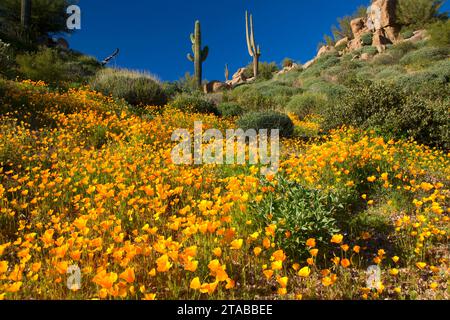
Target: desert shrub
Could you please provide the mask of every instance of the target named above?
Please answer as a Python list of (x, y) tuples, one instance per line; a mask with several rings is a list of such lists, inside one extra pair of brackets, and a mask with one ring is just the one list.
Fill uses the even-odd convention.
[(345, 85), (349, 79), (353, 78), (359, 68), (363, 67), (363, 62), (359, 61), (353, 61), (345, 60), (338, 64), (323, 71), (322, 70), (321, 76), (324, 80), (332, 82), (337, 82)]
[(14, 66), (14, 54), (10, 44), (3, 42), (0, 39), (0, 74), (8, 77), (12, 75), (12, 69)]
[(343, 43), (339, 45), (334, 48), (339, 52), (345, 50), (347, 47), (347, 43)]
[(59, 55), (57, 50), (49, 48), (45, 48), (33, 53), (25, 53), (16, 57), (16, 61), (18, 65), (18, 70), (22, 77), (27, 79), (36, 80), (34, 81), (42, 80), (47, 83), (55, 85), (69, 80), (65, 64)]
[(316, 81), (310, 85), (309, 90), (312, 92), (322, 94), (327, 97), (330, 101), (332, 101), (339, 98), (341, 94), (345, 93), (348, 90), (345, 86), (324, 81)]
[(52, 85), (56, 85), (64, 87), (71, 82), (75, 82), (86, 83), (101, 67), (96, 59), (73, 51), (57, 48), (41, 48), (37, 51), (23, 54), (16, 57), (16, 61), (18, 65), (18, 70), (23, 78), (37, 81), (42, 80)]
[(272, 103), (272, 108), (284, 108), (289, 101), (292, 96), (302, 91), (300, 88), (297, 88), (278, 81), (272, 81), (263, 82), (255, 84), (255, 88), (265, 97)]
[(379, 54), (374, 57), (372, 61), (372, 64), (377, 65), (391, 65), (396, 63), (397, 61), (391, 53), (387, 52), (385, 53)]
[(282, 62), (282, 66), (285, 67), (291, 67), (294, 63), (294, 61), (292, 59), (288, 58), (284, 58)]
[[(276, 193), (271, 193), (260, 202), (251, 204), (252, 210), (258, 219), (267, 224), (275, 223), (277, 227), (275, 235), (275, 241), (292, 256), (297, 258), (309, 254), (304, 244), (308, 238), (315, 238), (320, 249), (327, 245), (332, 235), (340, 231), (336, 217), (337, 213), (342, 209), (338, 196), (332, 193), (327, 193), (318, 189), (309, 189), (297, 183), (280, 178)], [(290, 237), (286, 237), (286, 232), (290, 232)]]
[(375, 56), (378, 52), (377, 48), (373, 46), (365, 46), (367, 47), (363, 47), (361, 52), (364, 53), (366, 53), (373, 56), (374, 54)]
[(424, 47), (415, 51), (412, 51), (408, 53), (400, 60), (400, 64), (407, 66), (411, 66), (417, 68), (423, 68), (430, 65), (435, 61), (441, 60), (447, 58), (450, 52), (449, 48)]
[(183, 92), (183, 88), (181, 86), (179, 82), (163, 82), (161, 85), (166, 95), (169, 100), (173, 99), (176, 95), (181, 93)]
[(410, 52), (418, 49), (418, 48), (417, 44), (410, 42), (400, 42), (400, 43), (393, 45), (388, 49), (388, 53), (389, 53), (394, 57), (397, 59), (401, 59), (404, 55)]
[(417, 29), (423, 27), (436, 19), (441, 15), (439, 11), (443, 3), (443, 0), (399, 0), (396, 7), (396, 18), (398, 22), (402, 25), (413, 27)]
[(401, 37), (404, 39), (408, 39), (414, 36), (414, 32), (410, 30), (407, 30), (401, 33)]
[(253, 129), (257, 130), (264, 129), (279, 129), (280, 137), (289, 137), (293, 135), (294, 129), (294, 125), (291, 119), (285, 114), (273, 111), (268, 111), (264, 112), (251, 112), (243, 115), (237, 122), (237, 126), (244, 130)]
[(258, 89), (253, 86), (249, 85), (243, 85), (236, 88), (224, 96), (224, 102), (235, 102), (244, 108), (244, 109), (249, 111), (266, 110), (274, 108), (275, 103), (272, 98), (261, 93)]
[(337, 53), (328, 53), (319, 57), (316, 62), (303, 72), (302, 75), (303, 77), (318, 76), (322, 71), (332, 67), (338, 64), (339, 64), (340, 60)]
[[(279, 70), (279, 68), (275, 62), (260, 62), (258, 68), (258, 79), (268, 80), (272, 78), (274, 73), (275, 72)], [(254, 74), (253, 71), (253, 63), (251, 63), (246, 66), (244, 74), (247, 78), (252, 78)]]
[(446, 19), (447, 20), (437, 22), (433, 24), (428, 28), (428, 32), (431, 38), (430, 40), (430, 44), (437, 47), (450, 47), (450, 20)]
[(88, 81), (92, 77), (101, 69), (100, 63), (93, 57), (88, 56), (84, 55), (71, 53), (72, 52), (62, 51), (60, 54), (65, 62), (65, 70), (68, 75), (68, 80), (75, 82), (80, 82), (84, 83)]
[(192, 75), (188, 72), (186, 72), (185, 75), (178, 80), (177, 83), (182, 92), (187, 92), (191, 93), (197, 90), (197, 83), (194, 75)]
[(221, 115), (222, 116), (226, 118), (241, 116), (244, 112), (244, 110), (242, 107), (235, 103), (229, 102), (224, 102), (220, 104), (219, 104), (217, 108)]
[(390, 80), (395, 79), (401, 76), (405, 73), (405, 71), (401, 66), (397, 65), (391, 65), (393, 66), (388, 66), (382, 67), (380, 71), (376, 73), (375, 78), (375, 79), (384, 80)]
[(92, 89), (101, 92), (106, 95), (111, 95), (116, 98), (123, 99), (132, 105), (152, 105), (159, 106), (167, 103), (167, 97), (163, 89), (157, 80), (152, 76), (145, 73), (123, 69), (106, 69), (97, 73), (90, 83)]
[(419, 72), (403, 75), (396, 79), (397, 84), (407, 92), (411, 94), (416, 93), (431, 99), (435, 99), (448, 97), (448, 93), (450, 82), (450, 61), (445, 60), (436, 63), (427, 69)]
[(441, 127), (448, 125), (448, 111), (443, 108), (434, 108), (433, 104), (416, 95), (407, 94), (400, 88), (392, 84), (364, 82), (360, 84), (341, 97), (332, 107), (327, 109), (324, 125), (325, 130), (334, 127), (338, 127), (344, 124), (356, 126), (365, 129), (373, 128), (387, 137), (411, 137), (422, 143), (441, 146), (446, 143), (433, 132), (441, 132)]
[(372, 45), (373, 39), (373, 34), (369, 32), (364, 34), (361, 37), (362, 44), (365, 46), (369, 46)]
[(171, 102), (171, 106), (184, 112), (202, 113), (207, 114), (212, 114), (219, 115), (219, 112), (216, 106), (212, 102), (207, 100), (204, 94), (200, 93), (194, 93), (190, 94), (186, 93), (183, 93), (176, 96), (174, 100)]
[(326, 107), (328, 103), (328, 101), (323, 95), (309, 92), (308, 92), (292, 97), (286, 108), (286, 110), (293, 113), (301, 119), (309, 114), (318, 113)]

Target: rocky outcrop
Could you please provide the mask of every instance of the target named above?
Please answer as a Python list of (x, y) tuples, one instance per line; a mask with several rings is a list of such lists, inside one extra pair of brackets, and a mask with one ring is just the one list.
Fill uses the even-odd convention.
[(353, 35), (355, 38), (359, 37), (364, 33), (368, 31), (368, 29), (366, 26), (366, 21), (368, 21), (364, 18), (357, 18), (352, 20), (351, 21), (351, 28)]
[(206, 93), (213, 93), (222, 92), (231, 89), (231, 87), (229, 84), (219, 81), (215, 80), (209, 82), (203, 86), (203, 91)]
[(300, 69), (301, 67), (302, 66), (296, 63), (293, 63), (292, 65), (284, 67), (284, 68), (277, 73), (277, 75), (286, 73), (296, 69)]
[(325, 54), (330, 53), (336, 52), (335, 46), (325, 45), (321, 47), (318, 52), (317, 57), (319, 57)]
[(397, 0), (373, 0), (371, 5), (368, 11), (368, 15), (367, 19), (369, 28), (372, 31), (376, 31), (390, 27), (397, 27), (395, 14), (396, 10)]
[(227, 81), (226, 83), (230, 86), (233, 87), (240, 84), (246, 83), (247, 79), (247, 78), (245, 75), (245, 68), (239, 68), (235, 74), (233, 74), (232, 79)]
[(423, 40), (428, 38), (428, 35), (426, 30), (419, 30), (415, 31), (413, 36), (403, 41), (409, 42), (416, 43)]
[(349, 41), (348, 37), (344, 37), (344, 38), (339, 40), (339, 41), (336, 42), (335, 47), (336, 48), (340, 48), (342, 46), (347, 46)]

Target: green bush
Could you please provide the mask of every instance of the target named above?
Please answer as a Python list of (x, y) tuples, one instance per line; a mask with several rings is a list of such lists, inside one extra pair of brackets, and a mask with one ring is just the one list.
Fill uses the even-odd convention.
[(253, 129), (257, 130), (264, 129), (280, 129), (280, 137), (289, 137), (293, 135), (294, 129), (294, 125), (291, 119), (285, 114), (273, 111), (269, 111), (265, 112), (253, 112), (245, 114), (237, 121), (237, 126), (244, 130)]
[(11, 76), (13, 67), (14, 67), (14, 54), (10, 44), (6, 43), (5, 43), (0, 40), (0, 75), (3, 75), (9, 77)]
[(378, 52), (377, 48), (373, 46), (367, 46), (363, 47), (361, 52), (364, 53), (366, 53), (373, 56), (377, 54)]
[(369, 32), (364, 34), (361, 37), (362, 44), (365, 46), (369, 46), (372, 45), (373, 39), (373, 34)]
[(176, 96), (174, 100), (170, 104), (171, 106), (184, 112), (211, 114), (220, 115), (219, 111), (215, 105), (215, 104), (208, 100), (206, 98), (204, 94), (197, 92), (191, 94), (187, 93), (183, 93)]
[(220, 104), (219, 104), (217, 108), (222, 117), (228, 118), (241, 116), (244, 112), (244, 110), (242, 107), (235, 103), (229, 102), (224, 102)]
[(347, 92), (347, 88), (345, 86), (324, 81), (320, 80), (316, 80), (308, 87), (311, 92), (325, 95), (328, 99), (330, 101), (332, 101), (339, 98), (343, 93)]
[(414, 36), (414, 32), (410, 30), (406, 30), (408, 31), (405, 31), (401, 33), (401, 37), (404, 39), (408, 39)]
[(447, 98), (450, 84), (450, 60), (444, 60), (436, 63), (423, 71), (402, 75), (396, 79), (397, 84), (407, 92), (411, 94), (417, 93), (430, 99)]
[(388, 53), (392, 55), (397, 61), (401, 59), (404, 55), (419, 48), (417, 45), (411, 42), (400, 42), (400, 43), (393, 45), (388, 49)]
[[(277, 223), (277, 227), (275, 237), (275, 241), (291, 255), (296, 258), (303, 256), (307, 256), (308, 252), (304, 245), (307, 239), (312, 238), (316, 239), (319, 247), (327, 246), (332, 235), (340, 231), (336, 217), (337, 213), (341, 211), (342, 206), (337, 195), (316, 189), (308, 189), (295, 182), (291, 182), (281, 178), (275, 194), (270, 192), (260, 203), (251, 203), (251, 210), (254, 215), (265, 224)], [(286, 237), (286, 232), (290, 232), (290, 237)], [(267, 213), (271, 214), (270, 218)]]
[(347, 43), (343, 43), (339, 45), (334, 48), (339, 52), (345, 50), (347, 47)]
[(70, 50), (55, 48), (40, 48), (37, 52), (25, 53), (16, 57), (19, 72), (23, 78), (35, 80), (35, 81), (42, 80), (52, 85), (56, 85), (65, 87), (67, 83), (76, 82), (86, 83), (101, 67), (96, 59)]
[(224, 102), (234, 102), (241, 106), (246, 110), (253, 111), (274, 109), (275, 105), (275, 101), (271, 97), (267, 96), (262, 93), (253, 85), (242, 85), (227, 93), (224, 97)]
[(373, 128), (389, 138), (411, 137), (422, 143), (431, 145), (444, 146), (447, 142), (435, 132), (441, 132), (443, 126), (448, 128), (449, 114), (448, 109), (434, 107), (434, 104), (414, 94), (407, 94), (400, 88), (390, 83), (377, 83), (365, 82), (358, 85), (342, 96), (331, 108), (327, 109), (323, 128), (328, 129), (345, 125), (351, 125), (365, 129)]
[(310, 114), (319, 113), (327, 107), (328, 101), (323, 95), (310, 92), (305, 93), (292, 97), (286, 108), (287, 111), (293, 113), (301, 119)]
[(397, 61), (394, 57), (390, 52), (386, 52), (386, 53), (379, 54), (374, 57), (372, 61), (372, 64), (377, 65), (392, 65), (396, 63)]
[(398, 0), (396, 8), (396, 19), (399, 24), (413, 28), (417, 29), (422, 28), (431, 22), (435, 20), (441, 16), (439, 12), (442, 5), (445, 2), (441, 0)]
[(375, 78), (375, 79), (382, 80), (392, 80), (396, 79), (404, 74), (405, 72), (404, 68), (398, 65), (394, 65), (390, 66), (387, 66), (381, 67), (380, 71), (376, 73)]
[(16, 61), (18, 65), (18, 69), (23, 78), (29, 79), (37, 81), (42, 80), (49, 84), (56, 85), (69, 80), (65, 64), (59, 55), (57, 50), (45, 48), (35, 53), (28, 53), (16, 56)]
[[(261, 62), (259, 63), (258, 72), (258, 79), (268, 80), (272, 78), (274, 74), (274, 72), (279, 71), (279, 68), (275, 62), (267, 63), (269, 62)], [(250, 78), (252, 78), (254, 74), (253, 69), (253, 63), (251, 63), (246, 66), (244, 73), (245, 77)]]
[(448, 48), (425, 47), (408, 53), (400, 60), (400, 64), (406, 66), (411, 66), (417, 68), (422, 68), (426, 67), (430, 65), (434, 62), (440, 60), (446, 59), (450, 53), (450, 49)]
[(433, 24), (428, 28), (428, 32), (431, 38), (430, 43), (432, 45), (438, 47), (450, 47), (450, 21), (448, 18), (447, 20), (438, 22)]
[(90, 83), (91, 88), (106, 95), (111, 95), (116, 98), (123, 99), (134, 106), (145, 105), (161, 106), (167, 104), (167, 97), (160, 83), (152, 76), (148, 74), (124, 69), (104, 69), (96, 74)]

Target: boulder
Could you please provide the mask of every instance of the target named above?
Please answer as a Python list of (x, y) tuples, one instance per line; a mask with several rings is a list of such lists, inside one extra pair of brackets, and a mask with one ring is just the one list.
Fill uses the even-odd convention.
[(368, 11), (368, 21), (372, 22), (373, 31), (379, 30), (387, 27), (396, 25), (396, 21), (395, 14), (396, 10), (397, 0), (373, 0), (371, 5)]
[(306, 69), (310, 67), (316, 60), (317, 59), (312, 59), (310, 60), (303, 65), (303, 68)]
[(413, 36), (403, 41), (413, 42), (411, 43), (416, 43), (425, 39), (428, 37), (427, 32), (426, 30), (419, 30), (415, 31)]
[(365, 19), (363, 18), (357, 18), (352, 20), (351, 21), (351, 26), (352, 32), (355, 38), (356, 38), (367, 31)]
[(347, 45), (349, 41), (348, 37), (345, 37), (336, 42), (335, 47), (335, 48), (345, 45)]
[(203, 89), (205, 93), (213, 93), (222, 92), (230, 89), (230, 85), (226, 83), (220, 81), (214, 80), (215, 81), (211, 81), (204, 85)]
[(370, 59), (371, 57), (372, 56), (368, 53), (362, 53), (359, 59), (362, 61), (366, 61)]
[(319, 57), (325, 54), (329, 53), (336, 52), (336, 50), (334, 46), (325, 45), (323, 46), (319, 49), (319, 50), (317, 54), (317, 57)]
[(382, 29), (375, 31), (375, 33), (373, 35), (372, 42), (372, 46), (378, 47), (379, 46), (390, 44), (393, 42), (386, 36), (386, 35), (383, 29)]
[(351, 51), (357, 50), (363, 47), (362, 42), (360, 37), (359, 36), (356, 38), (351, 40), (348, 44), (348, 49)]
[(245, 68), (241, 68), (237, 70), (237, 71), (232, 77), (232, 79), (227, 81), (226, 84), (232, 87), (236, 86), (237, 85), (245, 83), (247, 81), (247, 77), (245, 75)]

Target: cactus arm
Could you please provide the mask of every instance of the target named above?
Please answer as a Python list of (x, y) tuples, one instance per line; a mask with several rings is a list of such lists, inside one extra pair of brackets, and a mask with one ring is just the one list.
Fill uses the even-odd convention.
[(187, 59), (191, 61), (192, 62), (194, 62), (194, 58), (189, 52), (187, 55)]
[(248, 52), (250, 56), (253, 56), (253, 52), (251, 47), (251, 43), (249, 31), (249, 23), (248, 18), (248, 14), (247, 10), (245, 14), (246, 24), (246, 37)]
[(190, 36), (191, 41), (194, 46), (195, 43), (195, 37), (193, 33), (191, 33)]
[(255, 38), (254, 33), (253, 21), (253, 17), (251, 14), (250, 16), (250, 25), (251, 33), (250, 37), (252, 50), (255, 54), (256, 52)]

